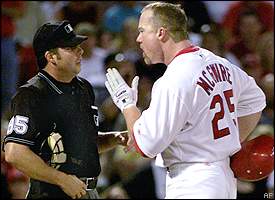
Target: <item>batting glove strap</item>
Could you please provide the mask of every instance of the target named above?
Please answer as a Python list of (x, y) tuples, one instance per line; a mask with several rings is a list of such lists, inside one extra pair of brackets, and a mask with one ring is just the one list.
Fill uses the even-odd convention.
[(113, 96), (111, 95), (113, 100), (116, 105), (121, 111), (130, 105), (136, 105), (136, 102), (134, 98), (130, 87), (126, 85), (121, 85), (115, 92)]

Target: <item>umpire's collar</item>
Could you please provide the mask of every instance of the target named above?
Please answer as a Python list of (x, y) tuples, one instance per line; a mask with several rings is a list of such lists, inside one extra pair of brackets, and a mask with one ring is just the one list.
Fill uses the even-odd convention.
[(44, 70), (40, 70), (38, 73), (38, 76), (46, 81), (58, 94), (62, 94), (66, 93), (67, 89), (70, 89), (76, 83), (78, 78), (76, 77), (73, 78), (71, 82), (67, 83), (62, 82), (58, 81), (48, 73)]

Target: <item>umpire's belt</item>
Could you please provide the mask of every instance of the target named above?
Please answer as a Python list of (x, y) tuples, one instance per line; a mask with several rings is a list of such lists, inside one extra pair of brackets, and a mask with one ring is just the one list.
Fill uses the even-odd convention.
[(80, 180), (82, 180), (86, 185), (87, 186), (87, 190), (91, 190), (96, 188), (97, 184), (97, 177), (89, 177), (91, 178), (85, 177), (81, 177)]

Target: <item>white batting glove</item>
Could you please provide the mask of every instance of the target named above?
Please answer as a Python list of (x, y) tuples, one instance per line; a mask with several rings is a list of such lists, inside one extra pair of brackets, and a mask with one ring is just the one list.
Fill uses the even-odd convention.
[(105, 83), (105, 85), (111, 96), (113, 101), (119, 109), (123, 112), (124, 109), (132, 105), (136, 105), (138, 97), (138, 85), (139, 77), (135, 76), (133, 80), (130, 88), (117, 70), (117, 69), (114, 68), (110, 69), (111, 68), (107, 69), (107, 75), (106, 73), (107, 80)]

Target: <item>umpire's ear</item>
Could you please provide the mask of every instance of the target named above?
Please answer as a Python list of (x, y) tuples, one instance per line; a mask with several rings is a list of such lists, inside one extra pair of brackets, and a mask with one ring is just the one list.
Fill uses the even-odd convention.
[(46, 51), (44, 55), (48, 63), (53, 63), (51, 64), (56, 65), (56, 61), (57, 57), (53, 52), (47, 51)]

